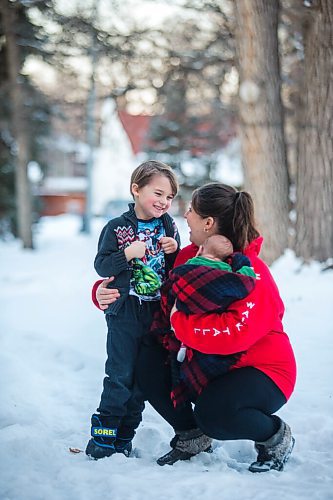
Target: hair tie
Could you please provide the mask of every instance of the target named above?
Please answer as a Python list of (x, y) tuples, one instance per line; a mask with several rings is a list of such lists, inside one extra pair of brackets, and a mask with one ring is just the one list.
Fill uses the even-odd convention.
[(242, 194), (242, 193), (243, 192), (239, 191), (235, 193), (235, 197), (234, 202), (236, 203)]

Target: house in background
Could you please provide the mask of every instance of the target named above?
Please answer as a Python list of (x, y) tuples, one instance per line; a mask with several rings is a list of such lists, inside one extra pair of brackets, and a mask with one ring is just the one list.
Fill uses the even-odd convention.
[(118, 116), (123, 127), (128, 137), (131, 144), (134, 155), (139, 155), (144, 151), (149, 131), (150, 124), (152, 117), (148, 115), (132, 115), (123, 110), (118, 110)]
[[(149, 136), (154, 118), (160, 118), (143, 115), (131, 115), (123, 110), (118, 110), (114, 99), (105, 99), (100, 111), (100, 138), (98, 147), (94, 150), (94, 159), (91, 177), (92, 215), (111, 218), (126, 210), (127, 204), (131, 199), (129, 182), (131, 174), (134, 168), (147, 158), (145, 151), (149, 142)], [(49, 167), (48, 174), (40, 184), (38, 193), (41, 207), (41, 215), (57, 215), (67, 213), (73, 213), (81, 215), (85, 213), (87, 185), (87, 165), (89, 150), (88, 144), (74, 140), (72, 135), (62, 133), (52, 140), (47, 150)], [(234, 124), (223, 129), (215, 137), (214, 151), (211, 151), (214, 167), (210, 169), (211, 180), (217, 180), (240, 187), (243, 181), (239, 142)], [(197, 146), (196, 157), (192, 156), (191, 152), (180, 161), (178, 173), (183, 184), (180, 196), (176, 198), (173, 208), (174, 213), (182, 213), (194, 187), (207, 180), (207, 172), (200, 158), (200, 151), (210, 151), (202, 141), (193, 141)], [(153, 154), (153, 157), (169, 163), (169, 158)], [(207, 131), (206, 136), (212, 135)], [(158, 146), (152, 149), (158, 150)]]
[(72, 137), (63, 133), (49, 139), (45, 146), (47, 156), (46, 161), (48, 165), (48, 170), (47, 174), (38, 185), (37, 194), (39, 198), (40, 213), (44, 216), (52, 216), (66, 213), (83, 214), (85, 209), (87, 184), (86, 169), (86, 165), (89, 149), (85, 143), (74, 140)]
[[(141, 160), (139, 152), (143, 151), (145, 138), (148, 132), (150, 117), (141, 115), (133, 116), (124, 111), (118, 111), (113, 100), (107, 99), (104, 103), (101, 110), (100, 136), (99, 145), (94, 152), (94, 164), (92, 172), (92, 210), (94, 215), (112, 216), (116, 212), (125, 207), (130, 199), (129, 188), (129, 180), (132, 171)], [(40, 212), (42, 216), (70, 213), (83, 215), (85, 211), (87, 184), (87, 164), (89, 152), (88, 144), (75, 140), (71, 134), (59, 133), (46, 143), (48, 173), (39, 185), (37, 194), (40, 200)]]
[[(95, 150), (92, 174), (92, 184), (91, 188), (92, 198), (92, 214), (99, 216), (108, 216), (113, 202), (126, 202), (130, 200), (130, 177), (132, 172), (137, 165), (135, 152), (133, 146), (138, 150), (140, 149), (137, 133), (132, 135), (132, 141), (121, 120), (114, 100), (108, 98), (102, 106), (101, 113), (100, 144)], [(128, 117), (126, 117), (128, 123)]]
[(46, 177), (39, 189), (40, 209), (42, 216), (53, 216), (68, 213), (82, 215), (85, 210), (87, 183), (86, 177)]

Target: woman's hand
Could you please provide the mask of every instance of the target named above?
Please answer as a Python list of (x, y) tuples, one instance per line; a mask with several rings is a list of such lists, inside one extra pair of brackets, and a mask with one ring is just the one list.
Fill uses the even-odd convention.
[(177, 241), (174, 238), (165, 236), (160, 239), (161, 246), (165, 254), (170, 254), (176, 252), (178, 245)]
[(119, 291), (116, 289), (111, 289), (107, 288), (107, 285), (114, 280), (114, 277), (110, 277), (110, 278), (103, 280), (101, 284), (98, 287), (96, 291), (96, 298), (98, 302), (100, 309), (104, 310), (107, 309), (108, 305), (109, 305), (116, 301), (120, 296)]

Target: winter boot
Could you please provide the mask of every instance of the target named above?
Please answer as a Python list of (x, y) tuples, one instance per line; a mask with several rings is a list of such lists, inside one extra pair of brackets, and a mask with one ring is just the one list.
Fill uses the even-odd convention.
[(199, 429), (191, 429), (193, 430), (175, 432), (176, 434), (170, 443), (173, 449), (169, 452), (157, 460), (157, 463), (162, 466), (165, 465), (171, 465), (180, 460), (187, 460), (203, 451), (208, 452), (212, 451), (211, 445), (212, 439), (207, 436)]
[(136, 433), (135, 429), (139, 423), (137, 419), (132, 419), (128, 416), (126, 416), (125, 419), (130, 419), (130, 422), (122, 422), (118, 429), (117, 437), (114, 444), (117, 453), (121, 453), (128, 457), (130, 456), (132, 449), (132, 441)]
[(132, 439), (130, 438), (125, 438), (117, 437), (117, 438), (114, 444), (117, 453), (121, 453), (128, 457), (130, 456), (132, 449)]
[(93, 414), (91, 420), (91, 433), (92, 439), (90, 439), (87, 445), (85, 453), (89, 457), (96, 460), (110, 456), (116, 453), (115, 443), (117, 434), (117, 429), (114, 425), (114, 418), (97, 414)]
[(291, 433), (291, 430), (288, 424), (287, 424), (278, 417), (275, 417), (280, 421), (280, 426), (277, 432), (265, 442), (256, 442), (255, 447), (258, 453), (257, 460), (250, 465), (249, 471), (254, 472), (266, 472), (273, 469), (273, 470), (282, 471), (286, 462), (289, 458), (294, 446), (295, 440)]

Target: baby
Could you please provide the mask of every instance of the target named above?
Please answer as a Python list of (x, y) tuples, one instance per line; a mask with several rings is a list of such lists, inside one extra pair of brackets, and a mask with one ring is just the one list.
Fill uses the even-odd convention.
[(152, 324), (151, 333), (155, 334), (170, 352), (170, 362), (172, 374), (173, 386), (171, 396), (175, 408), (188, 400), (195, 400), (209, 380), (229, 370), (231, 366), (235, 364), (242, 354), (238, 353), (226, 356), (218, 355), (208, 355), (182, 345), (177, 338), (177, 332), (172, 329), (170, 322), (170, 313), (174, 308), (187, 314), (200, 314), (212, 312), (224, 312), (235, 301), (245, 298), (255, 287), (255, 274), (250, 261), (245, 255), (239, 252), (233, 253), (232, 243), (222, 235), (213, 235), (207, 239), (199, 249), (196, 257), (190, 259), (184, 264), (176, 267), (169, 273), (169, 278), (161, 290), (161, 310), (155, 316)]

